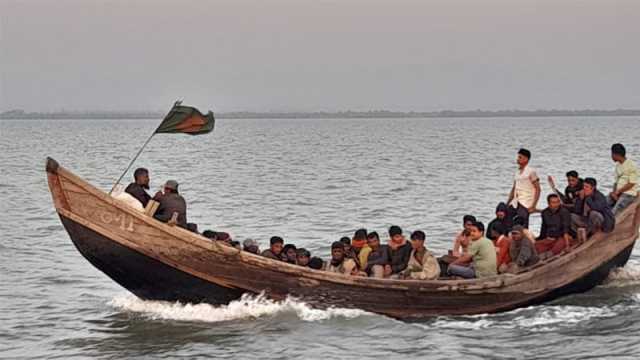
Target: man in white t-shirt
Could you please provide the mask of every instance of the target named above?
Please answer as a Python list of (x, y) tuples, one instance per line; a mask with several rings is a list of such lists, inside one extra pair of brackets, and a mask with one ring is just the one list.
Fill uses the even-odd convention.
[[(519, 167), (514, 176), (514, 183), (507, 203), (509, 204), (508, 215), (514, 220), (514, 224), (518, 223), (527, 228), (529, 223), (529, 214), (535, 211), (540, 195), (541, 191), (539, 178), (535, 170), (528, 165), (531, 157), (531, 152), (526, 149), (519, 149), (517, 157), (517, 163)], [(521, 218), (519, 222), (515, 217)]]

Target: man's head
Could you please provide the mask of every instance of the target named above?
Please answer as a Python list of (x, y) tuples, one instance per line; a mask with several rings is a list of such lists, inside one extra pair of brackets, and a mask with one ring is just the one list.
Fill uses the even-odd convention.
[(531, 158), (531, 152), (525, 148), (521, 148), (518, 152), (517, 159), (517, 164), (522, 168), (524, 168), (529, 162)]
[(178, 193), (178, 182), (174, 180), (169, 180), (165, 183), (164, 188), (164, 192), (167, 193)]
[(474, 241), (479, 239), (483, 237), (484, 231), (484, 225), (481, 221), (476, 221), (470, 226), (469, 231), (471, 240)]
[(295, 245), (291, 244), (288, 244), (283, 247), (282, 251), (283, 253), (286, 257), (287, 261), (291, 262), (295, 262), (297, 257), (296, 250), (297, 250)]
[(351, 248), (351, 239), (349, 239), (349, 237), (344, 236), (346, 237), (342, 237), (339, 241), (343, 243), (345, 251), (349, 251)]
[(410, 237), (411, 241), (412, 248), (415, 250), (419, 250), (423, 248), (425, 242), (426, 236), (424, 232), (420, 230), (417, 230), (412, 233)]
[(375, 231), (368, 233), (367, 238), (367, 243), (370, 248), (374, 250), (378, 248), (380, 245), (380, 241), (378, 233)]
[(475, 217), (471, 215), (464, 215), (463, 218), (463, 227), (466, 229), (468, 229), (468, 227), (477, 221)]
[(134, 179), (135, 183), (141, 186), (146, 189), (149, 189), (149, 180), (150, 182), (148, 170), (144, 168), (137, 168), (134, 172)]
[(270, 249), (274, 255), (280, 255), (283, 249), (284, 241), (281, 237), (277, 236), (273, 236), (270, 240)]
[(611, 150), (612, 160), (616, 162), (622, 163), (625, 161), (626, 157), (626, 151), (625, 147), (621, 144), (617, 143), (612, 145)]
[(595, 178), (594, 178), (589, 177), (584, 180), (583, 187), (584, 195), (588, 197), (592, 195), (597, 188), (597, 182)]
[(469, 229), (464, 229), (462, 233), (461, 244), (462, 247), (465, 248), (469, 245), (470, 241), (470, 233)]
[(392, 242), (396, 243), (400, 243), (403, 241), (404, 237), (402, 231), (402, 229), (398, 226), (394, 225), (389, 228), (389, 236)]
[(304, 248), (298, 248), (296, 252), (296, 261), (297, 265), (303, 266), (307, 266), (309, 264), (310, 258), (310, 252)]
[(367, 230), (363, 228), (359, 228), (361, 229), (356, 230), (353, 236), (353, 239), (354, 241), (359, 240), (366, 240), (367, 236)]
[(499, 203), (496, 209), (496, 217), (501, 220), (505, 218), (507, 214), (508, 207), (507, 206), (504, 202), (500, 202), (502, 203)]
[(259, 252), (259, 247), (257, 242), (253, 239), (248, 238), (243, 241), (243, 250), (246, 251), (256, 254)]
[(344, 245), (341, 241), (337, 241), (332, 244), (331, 249), (332, 260), (335, 262), (343, 261), (344, 257)]
[(524, 227), (520, 225), (515, 225), (512, 229), (510, 234), (512, 239), (516, 241), (520, 241), (523, 237), (524, 231)]
[(309, 260), (308, 267), (312, 269), (321, 270), (323, 267), (324, 263), (322, 259), (314, 256)]
[(561, 207), (561, 200), (559, 196), (557, 194), (553, 193), (547, 196), (548, 207), (551, 209), (555, 211)]
[(577, 171), (573, 170), (567, 172), (566, 175), (569, 186), (575, 188), (579, 185), (580, 181), (579, 175)]
[(498, 238), (502, 235), (505, 235), (507, 231), (506, 227), (502, 223), (498, 222), (492, 226), (491, 230), (492, 234), (490, 234), (494, 240)]
[(217, 236), (217, 233), (214, 231), (209, 229), (202, 231), (202, 236), (203, 236), (209, 239), (215, 240)]

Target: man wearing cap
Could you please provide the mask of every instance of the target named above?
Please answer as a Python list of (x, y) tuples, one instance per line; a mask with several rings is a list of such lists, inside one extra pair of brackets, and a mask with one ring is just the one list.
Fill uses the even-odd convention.
[(307, 267), (309, 266), (310, 258), (311, 260), (310, 252), (304, 248), (298, 248), (296, 251), (296, 264), (300, 266)]
[(356, 275), (358, 271), (356, 263), (353, 259), (345, 258), (344, 245), (341, 241), (337, 241), (332, 244), (331, 249), (331, 257), (330, 261), (326, 263), (325, 270), (329, 272), (342, 274), (345, 275)]
[(158, 201), (159, 205), (154, 217), (158, 220), (169, 223), (172, 218), (174, 213), (177, 213), (176, 224), (181, 227), (186, 228), (187, 224), (186, 202), (182, 196), (178, 192), (178, 183), (174, 180), (169, 180), (165, 183), (163, 193), (160, 192), (154, 196), (154, 200)]
[(259, 254), (259, 248), (258, 243), (254, 239), (248, 238), (243, 241), (243, 250), (249, 252), (256, 254)]
[(535, 248), (530, 241), (523, 236), (524, 227), (520, 225), (515, 225), (511, 231), (510, 235), (509, 254), (511, 261), (509, 264), (502, 264), (500, 267), (500, 272), (509, 272), (514, 273), (518, 271), (522, 268), (534, 265), (539, 259)]
[(531, 157), (531, 152), (523, 148), (518, 151), (517, 159), (518, 169), (514, 176), (514, 183), (507, 202), (509, 205), (509, 217), (512, 219), (517, 216), (523, 220), (523, 226), (528, 229), (529, 221), (529, 214), (535, 211), (539, 198), (541, 190), (538, 176), (535, 170), (528, 165)]
[(613, 145), (611, 149), (612, 155), (612, 160), (616, 163), (615, 170), (615, 182), (613, 187), (613, 191), (609, 194), (609, 203), (613, 207), (612, 211), (614, 215), (622, 211), (634, 201), (638, 196), (639, 191), (638, 180), (640, 176), (638, 169), (635, 163), (626, 157), (626, 148), (621, 144), (618, 143)]

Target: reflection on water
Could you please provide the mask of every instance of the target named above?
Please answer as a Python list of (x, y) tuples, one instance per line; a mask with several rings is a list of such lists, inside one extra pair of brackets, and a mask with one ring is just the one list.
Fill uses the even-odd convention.
[[(43, 169), (45, 156), (50, 156), (99, 187), (108, 189), (157, 122), (136, 120), (106, 121), (55, 121), (2, 121), (0, 144), (4, 172), (0, 179), (0, 192), (3, 196), (0, 251), (0, 357), (123, 358), (176, 357), (257, 358), (447, 358), (463, 356), (473, 358), (637, 358), (640, 354), (640, 259), (637, 248), (626, 268), (613, 273), (605, 284), (587, 293), (563, 298), (547, 304), (501, 314), (435, 318), (411, 324), (356, 310), (337, 309), (315, 310), (294, 299), (278, 302), (249, 296), (226, 306), (197, 305), (142, 301), (128, 294), (85, 261), (73, 247), (52, 208)], [(613, 165), (608, 155), (610, 143), (623, 141), (636, 161), (640, 160), (640, 121), (636, 118), (588, 118), (500, 119), (221, 120), (214, 134), (197, 137), (175, 135), (157, 136), (136, 164), (150, 168), (153, 191), (167, 178), (177, 179), (189, 204), (189, 219), (201, 227), (229, 231), (236, 239), (255, 238), (265, 247), (270, 236), (277, 234), (326, 258), (330, 243), (362, 226), (384, 233), (389, 224), (397, 224), (408, 230), (426, 230), (428, 246), (438, 253), (448, 249), (463, 215), (471, 212), (487, 223), (497, 203), (506, 199), (511, 185), (516, 150), (523, 145), (533, 151), (532, 163), (543, 179), (552, 174), (560, 180), (569, 168), (599, 179), (605, 188), (611, 183)], [(540, 226), (536, 215), (532, 227)], [(543, 181), (543, 192), (550, 190)]]

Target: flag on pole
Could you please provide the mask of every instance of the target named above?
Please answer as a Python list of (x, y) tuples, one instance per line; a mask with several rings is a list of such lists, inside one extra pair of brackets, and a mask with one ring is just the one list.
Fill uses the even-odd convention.
[(169, 112), (165, 117), (159, 127), (155, 130), (154, 134), (163, 133), (183, 133), (193, 135), (197, 135), (209, 133), (214, 129), (215, 121), (214, 114), (210, 111), (205, 115), (195, 108), (181, 105), (181, 101), (177, 101)]

